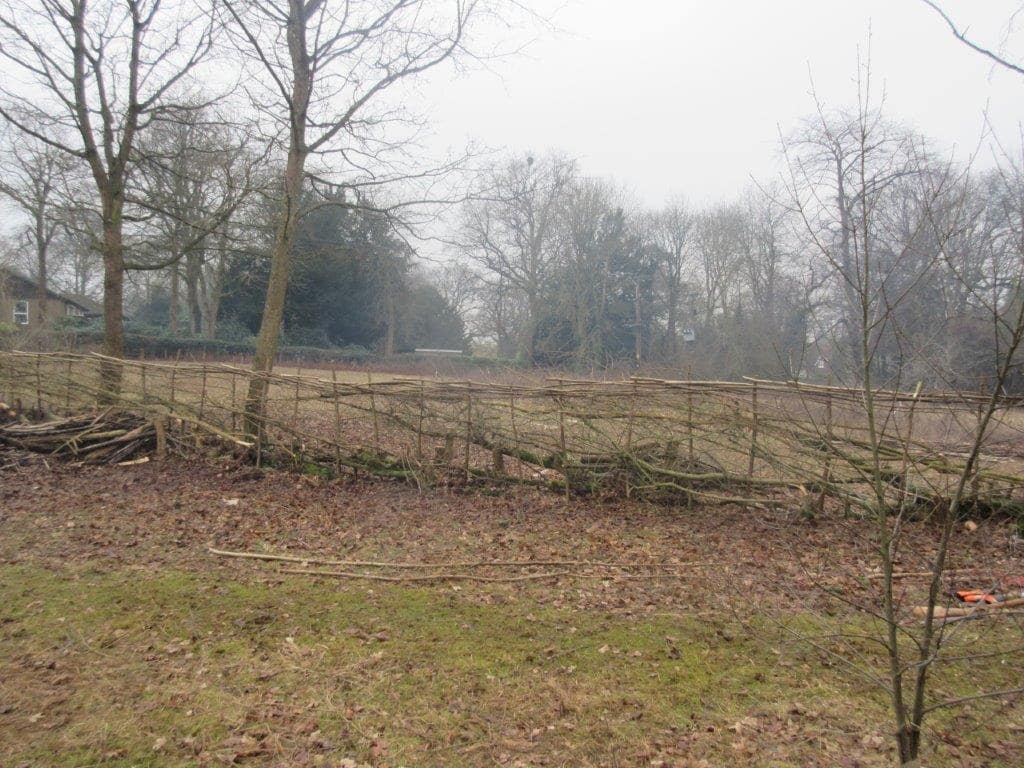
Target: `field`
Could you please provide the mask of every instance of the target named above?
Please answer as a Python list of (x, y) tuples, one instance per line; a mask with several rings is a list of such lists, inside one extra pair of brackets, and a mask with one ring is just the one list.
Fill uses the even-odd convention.
[[(334, 480), (254, 468), (227, 460), (181, 461), (120, 467), (76, 467), (21, 454), (0, 475), (0, 765), (107, 766), (251, 765), (256, 766), (529, 766), (890, 765), (893, 760), (883, 692), (837, 663), (835, 633), (862, 634), (878, 630), (827, 592), (856, 596), (873, 559), (863, 522), (830, 517), (810, 521), (788, 512), (721, 507), (689, 510), (622, 500), (596, 503), (529, 489), (420, 492), (402, 483), (348, 478)], [(930, 722), (928, 765), (1012, 766), (1024, 759), (1024, 708), (1015, 696), (940, 714)], [(416, 574), (465, 573), (496, 578), (562, 570), (562, 575), (532, 580), (396, 582), (286, 574), (284, 564), (213, 556), (207, 545), (224, 550), (268, 551), (369, 561), (439, 564)], [(1009, 524), (992, 521), (957, 536), (955, 565), (1006, 571), (1020, 565)], [(940, 669), (936, 695), (959, 696), (981, 684), (1004, 686), (1017, 671), (984, 660)], [(1012, 640), (1013, 625), (960, 626), (964, 645)], [(466, 569), (457, 561), (575, 561), (572, 566)], [(884, 662), (869, 641), (852, 640), (857, 662), (868, 674)], [(911, 524), (910, 549), (927, 548), (933, 534), (928, 524)], [(403, 575), (403, 570), (361, 568), (360, 573)]]

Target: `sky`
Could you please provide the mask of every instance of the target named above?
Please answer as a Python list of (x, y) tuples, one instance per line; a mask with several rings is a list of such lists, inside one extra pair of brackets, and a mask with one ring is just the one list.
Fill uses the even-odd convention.
[[(764, 181), (779, 172), (778, 137), (815, 110), (810, 84), (828, 107), (855, 106), (858, 52), (866, 60), (869, 47), (875, 94), (885, 94), (886, 114), (933, 138), (938, 149), (965, 157), (977, 153), (979, 163), (991, 162), (991, 150), (978, 144), (987, 120), (1002, 141), (1014, 143), (1024, 111), (1024, 77), (1003, 71), (956, 41), (938, 16), (919, 0), (571, 0), (560, 6), (544, 0), (526, 0), (537, 12), (550, 16), (555, 30), (535, 30), (526, 52), (456, 76), (446, 73), (424, 85), (420, 93), (433, 126), (435, 147), (456, 149), (473, 140), (497, 149), (538, 152), (556, 148), (579, 160), (585, 174), (615, 177), (644, 204), (655, 207), (680, 194), (697, 205), (727, 199), (751, 184), (752, 176)], [(1007, 25), (1019, 0), (945, 0), (942, 6), (976, 38), (1024, 61), (1024, 34), (1007, 34)]]

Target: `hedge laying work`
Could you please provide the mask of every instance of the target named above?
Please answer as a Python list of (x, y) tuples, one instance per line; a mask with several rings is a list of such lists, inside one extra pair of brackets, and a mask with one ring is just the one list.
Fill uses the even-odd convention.
[[(176, 436), (171, 447), (186, 450), (203, 443), (225, 445), (262, 463), (286, 464), (321, 473), (359, 472), (409, 480), (421, 485), (493, 482), (541, 484), (568, 494), (628, 496), (691, 504), (801, 505), (810, 511), (831, 502), (855, 512), (872, 504), (871, 480), (881, 475), (894, 510), (939, 512), (965, 465), (964, 446), (970, 443), (985, 396), (960, 393), (875, 391), (872, 399), (877, 437), (868, 440), (863, 391), (797, 382), (677, 381), (636, 377), (620, 381), (550, 379), (540, 386), (401, 378), (374, 381), (371, 374), (329, 371), (259, 373), (222, 363), (171, 363), (134, 360), (114, 361), (95, 354), (0, 353), (0, 398), (25, 410), (71, 418), (45, 425), (13, 426), (0, 431), (0, 442), (63, 454), (70, 445), (58, 437), (75, 428), (92, 429), (90, 419), (109, 419), (112, 413), (131, 414), (155, 436), (158, 430)], [(1002, 397), (997, 418), (986, 428), (985, 453), (971, 474), (969, 507), (978, 514), (999, 511), (1017, 515), (1024, 506), (1024, 457), (1014, 454), (1024, 430), (1023, 398)], [(252, 376), (265, 378), (270, 393), (257, 435), (246, 429), (244, 398)], [(123, 366), (123, 385), (116, 394), (103, 390), (101, 364)]]

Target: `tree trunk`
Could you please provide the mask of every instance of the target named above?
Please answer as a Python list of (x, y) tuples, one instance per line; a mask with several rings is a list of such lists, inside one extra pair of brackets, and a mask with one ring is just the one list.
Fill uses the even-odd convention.
[(222, 246), (213, 267), (212, 273), (208, 278), (201, 273), (203, 290), (204, 325), (203, 332), (205, 338), (212, 340), (216, 338), (219, 307), (223, 293), (223, 289), (226, 271), (226, 260), (224, 256)]
[[(852, 372), (859, 372), (862, 366), (861, 343), (861, 307), (857, 289), (858, 275), (854, 273), (856, 268), (851, 251), (851, 226), (849, 204), (845, 188), (843, 167), (841, 163), (837, 163), (837, 204), (839, 208), (841, 233), (840, 238), (840, 256), (843, 273), (844, 291), (847, 305), (845, 314), (847, 347), (850, 358), (845, 369)], [(859, 290), (869, 291), (870, 287), (865, 284)]]
[(674, 361), (678, 353), (678, 333), (677, 329), (678, 319), (678, 296), (679, 292), (678, 281), (674, 276), (668, 289), (668, 310), (666, 336), (667, 338), (666, 350), (670, 359)]
[(385, 298), (386, 305), (385, 310), (385, 328), (384, 351), (384, 357), (389, 358), (393, 356), (395, 351), (396, 319), (396, 310), (394, 293), (394, 289), (392, 285), (388, 285), (386, 289)]
[[(271, 269), (259, 334), (252, 367), (254, 374), (269, 373), (273, 366), (277, 350), (289, 277), (292, 246), (299, 221), (305, 162), (307, 157), (306, 134), (309, 104), (313, 81), (311, 65), (306, 45), (307, 6), (305, 2), (291, 0), (288, 5), (287, 36), (292, 68), (292, 87), (289, 103), (290, 137), (287, 164), (285, 170), (281, 217), (271, 258)], [(262, 425), (269, 383), (266, 378), (255, 374), (251, 379), (246, 402), (245, 426), (248, 435), (262, 441)]]
[(539, 301), (535, 293), (530, 293), (527, 298), (529, 315), (525, 330), (525, 334), (520, 345), (521, 353), (525, 358), (524, 362), (530, 365), (534, 365), (536, 360), (536, 337), (538, 326), (540, 307)]
[(186, 270), (185, 274), (186, 290), (186, 297), (189, 311), (190, 331), (193, 336), (198, 336), (202, 330), (202, 314), (199, 293), (200, 272), (202, 268), (201, 254), (193, 252), (186, 255)]
[(642, 362), (643, 343), (642, 334), (642, 317), (641, 294), (638, 280), (635, 284), (634, 311), (634, 343), (635, 363), (638, 369)]
[(178, 334), (178, 321), (180, 297), (180, 286), (179, 265), (176, 263), (171, 265), (171, 271), (170, 288), (168, 310), (168, 328), (170, 335), (175, 336)]
[[(305, 152), (292, 149), (289, 154), (286, 170), (281, 220), (276, 237), (271, 259), (271, 267), (261, 324), (251, 370), (257, 373), (268, 373), (272, 370), (278, 347), (289, 277), (292, 246), (299, 219), (299, 210), (304, 172)], [(263, 432), (261, 428), (268, 389), (268, 380), (260, 376), (253, 376), (250, 381), (246, 410), (246, 429), (249, 436), (259, 438)]]
[[(124, 267), (122, 229), (122, 200), (108, 193), (104, 201), (103, 236), (104, 292), (103, 300), (104, 318), (104, 338), (103, 351), (106, 356), (119, 359), (124, 356), (123, 298)], [(102, 387), (107, 400), (113, 401), (121, 390), (122, 366), (118, 362), (104, 361), (101, 367)]]
[(45, 329), (47, 318), (48, 291), (47, 256), (47, 239), (45, 229), (45, 222), (41, 211), (37, 214), (35, 223), (37, 256), (37, 289), (38, 319), (40, 328)]

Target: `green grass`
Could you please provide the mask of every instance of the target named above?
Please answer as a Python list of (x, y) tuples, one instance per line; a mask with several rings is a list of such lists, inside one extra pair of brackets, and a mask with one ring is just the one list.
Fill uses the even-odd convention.
[[(342, 758), (394, 766), (530, 764), (571, 765), (641, 765), (683, 754), (704, 756), (713, 764), (743, 756), (753, 764), (798, 765), (813, 756), (885, 731), (866, 724), (884, 721), (884, 701), (784, 644), (767, 625), (752, 633), (737, 625), (668, 616), (639, 620), (538, 605), (535, 601), (466, 590), (319, 584), (301, 576), (274, 583), (225, 581), (216, 574), (166, 571), (62, 572), (8, 565), (0, 572), (0, 764), (70, 766), (181, 766), (238, 760), (247, 765), (337, 765)], [(864, 764), (888, 764), (888, 741), (867, 750)]]

